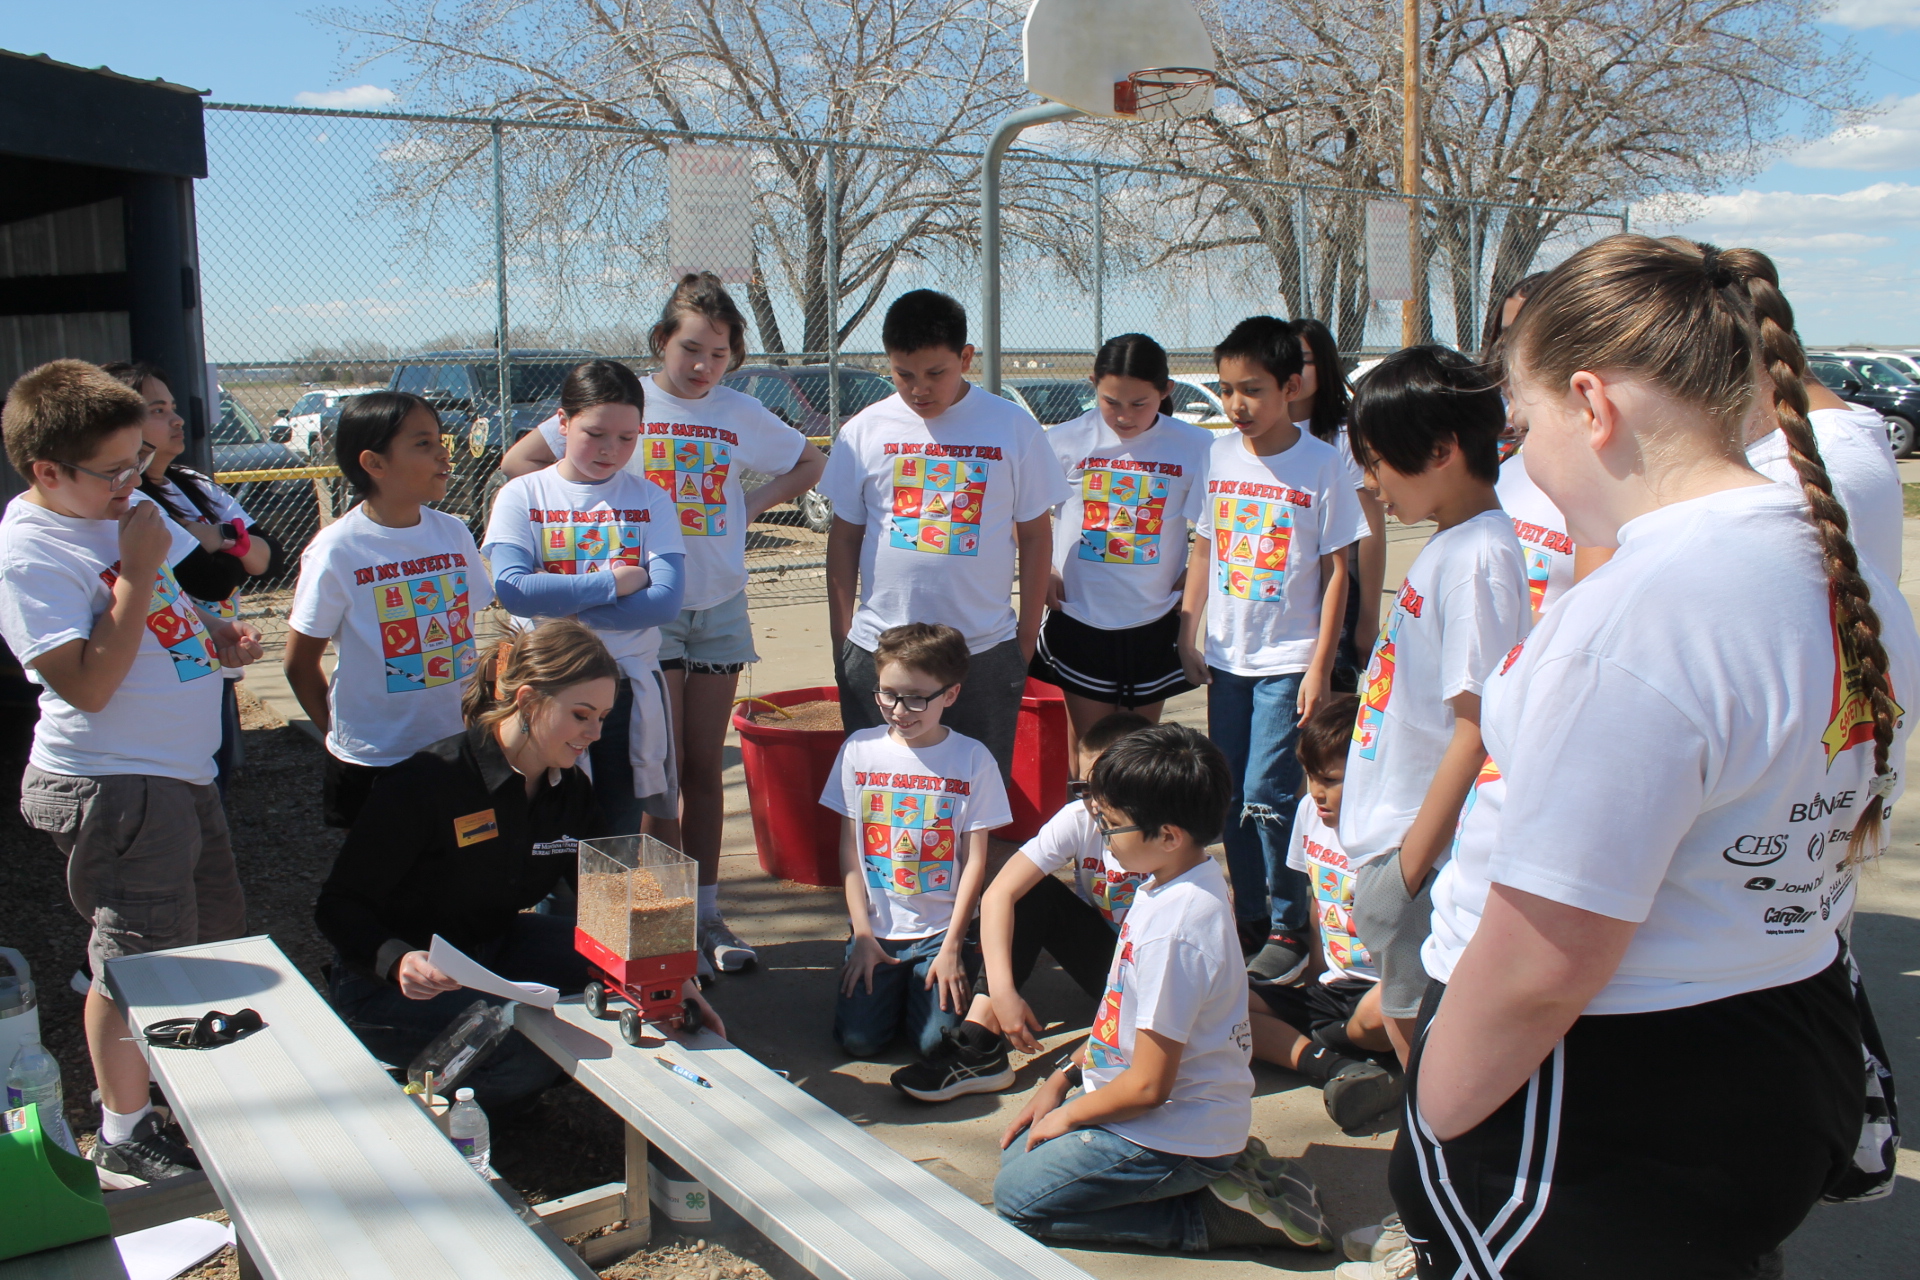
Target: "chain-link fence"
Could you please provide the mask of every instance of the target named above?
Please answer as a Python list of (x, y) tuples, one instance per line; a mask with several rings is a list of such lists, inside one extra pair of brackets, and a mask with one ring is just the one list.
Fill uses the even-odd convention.
[[(826, 447), (846, 417), (891, 392), (878, 337), (886, 303), (908, 288), (937, 287), (977, 309), (980, 157), (973, 152), (395, 114), (212, 105), (206, 119), (211, 174), (197, 192), (207, 350), (225, 388), (214, 463), (283, 552), (289, 570), (255, 593), (249, 613), (277, 627), (300, 547), (349, 500), (331, 467), (330, 425), (346, 395), (388, 386), (421, 392), (439, 408), (455, 443), (456, 471), (446, 508), (482, 529), (501, 452), (553, 411), (564, 371), (594, 354), (655, 368), (646, 339), (672, 279), (689, 268), (718, 270), (750, 316), (752, 355), (726, 380)], [(1156, 335), (1174, 354), (1181, 416), (1225, 426), (1210, 392), (1210, 349), (1237, 319), (1256, 313), (1321, 316), (1354, 359), (1401, 345), (1401, 297), (1418, 294), (1423, 335), (1474, 350), (1488, 310), (1514, 281), (1625, 225), (1623, 214), (1431, 199), (1420, 202), (1417, 239), (1400, 196), (1013, 151), (1003, 169), (1002, 374), (1008, 391), (1049, 424), (1084, 412), (1093, 355), (1104, 336), (1135, 330)], [(811, 496), (763, 515), (748, 534), (752, 592), (760, 603), (819, 598), (829, 510)]]

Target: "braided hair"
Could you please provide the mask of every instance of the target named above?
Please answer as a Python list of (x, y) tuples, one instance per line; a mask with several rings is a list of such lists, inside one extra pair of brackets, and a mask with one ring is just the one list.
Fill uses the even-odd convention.
[[(1618, 235), (1585, 247), (1547, 275), (1500, 343), (1500, 358), (1545, 383), (1563, 386), (1579, 369), (1628, 369), (1675, 399), (1703, 410), (1717, 427), (1712, 442), (1724, 459), (1745, 462), (1745, 426), (1765, 371), (1770, 398), (1809, 505), (1828, 587), (1846, 696), (1866, 701), (1873, 722), (1875, 779), (1886, 778), (1898, 709), (1893, 702), (1879, 620), (1850, 539), (1848, 519), (1836, 498), (1808, 419), (1805, 357), (1793, 335), (1793, 320), (1771, 261), (1757, 251), (1720, 249), (1688, 240)], [(1874, 794), (1856, 823), (1847, 861), (1856, 863), (1881, 847), (1884, 803)]]

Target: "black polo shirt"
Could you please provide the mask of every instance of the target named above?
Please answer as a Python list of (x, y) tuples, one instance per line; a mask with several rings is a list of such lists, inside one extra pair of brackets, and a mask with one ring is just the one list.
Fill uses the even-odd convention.
[(491, 729), (474, 728), (437, 742), (383, 773), (377, 780), (317, 898), (315, 914), (318, 927), (353, 969), (384, 979), (402, 953), (427, 948), (434, 933), (470, 954), (502, 935), (515, 914), (542, 901), (563, 878), (572, 881), (577, 864), (573, 840), (605, 834), (589, 781), (579, 769), (549, 770), (529, 799), (524, 778), (509, 765)]

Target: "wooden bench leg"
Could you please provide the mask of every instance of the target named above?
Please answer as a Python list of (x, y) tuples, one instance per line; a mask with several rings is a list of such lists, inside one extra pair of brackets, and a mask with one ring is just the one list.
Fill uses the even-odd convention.
[(236, 1237), (234, 1246), (236, 1254), (240, 1280), (261, 1280), (262, 1274), (243, 1243)]
[(624, 1162), (626, 1227), (619, 1231), (585, 1241), (579, 1246), (582, 1258), (591, 1266), (598, 1268), (625, 1257), (649, 1243), (651, 1232), (649, 1188), (648, 1141), (629, 1124), (626, 1128)]

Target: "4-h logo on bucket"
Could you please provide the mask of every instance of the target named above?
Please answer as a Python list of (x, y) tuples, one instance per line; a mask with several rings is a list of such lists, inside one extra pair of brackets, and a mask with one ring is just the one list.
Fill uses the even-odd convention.
[(955, 884), (956, 836), (954, 829), (955, 797), (911, 792), (865, 790), (860, 793), (863, 861), (869, 886), (905, 896), (951, 889)]

